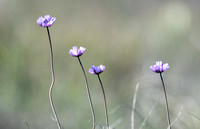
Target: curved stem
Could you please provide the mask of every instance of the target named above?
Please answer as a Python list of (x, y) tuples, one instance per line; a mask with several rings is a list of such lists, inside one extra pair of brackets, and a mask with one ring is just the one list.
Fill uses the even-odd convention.
[(166, 110), (168, 122), (169, 129), (171, 129), (171, 124), (170, 120), (169, 109), (168, 104), (167, 95), (164, 83), (162, 75), (162, 73), (160, 73), (160, 76), (163, 87), (165, 98), (166, 106)]
[(90, 107), (92, 113), (93, 121), (93, 128), (91, 129), (95, 129), (95, 115), (93, 106), (91, 97), (90, 93), (87, 79), (85, 71), (81, 61), (79, 57), (78, 56), (78, 60), (82, 69), (84, 75), (86, 87), (86, 89), (89, 101)]
[(109, 129), (109, 125), (108, 116), (107, 108), (106, 97), (105, 93), (102, 82), (100, 78), (99, 74), (97, 74), (99, 81), (101, 85), (102, 90), (104, 98), (105, 114), (106, 120), (106, 125), (107, 129)]
[(52, 97), (52, 92), (55, 81), (54, 69), (53, 62), (53, 52), (51, 40), (50, 33), (48, 27), (45, 28), (47, 28), (48, 38), (49, 38), (50, 52), (51, 66), (51, 70), (52, 80), (49, 90), (49, 97), (50, 103), (54, 116), (56, 120), (56, 122), (58, 126), (59, 129), (61, 129), (61, 125), (57, 116), (53, 102)]

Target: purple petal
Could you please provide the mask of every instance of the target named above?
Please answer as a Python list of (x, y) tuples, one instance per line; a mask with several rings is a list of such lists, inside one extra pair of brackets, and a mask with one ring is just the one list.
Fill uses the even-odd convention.
[(49, 20), (48, 21), (47, 26), (49, 27), (54, 24), (54, 23), (56, 19), (57, 18), (53, 17)]
[(104, 65), (100, 65), (101, 72), (103, 72), (105, 70), (105, 66)]
[(44, 17), (47, 21), (48, 22), (51, 20), (51, 16), (49, 15), (45, 15)]
[(100, 70), (99, 66), (96, 66), (94, 71), (95, 71), (96, 74), (99, 74), (101, 72), (101, 68)]
[(87, 48), (81, 47), (80, 48), (81, 53), (85, 53), (84, 52), (86, 49)]
[(37, 23), (39, 25), (42, 27), (49, 27), (53, 25), (56, 19), (55, 17), (51, 17), (50, 15), (45, 15), (43, 18), (42, 16), (38, 18)]
[(73, 46), (73, 49), (70, 49), (69, 54), (73, 56), (78, 57), (82, 55), (84, 53), (85, 49), (84, 47), (80, 47), (80, 49), (77, 48), (77, 46)]
[(42, 26), (44, 19), (42, 16), (37, 19), (37, 24), (41, 26)]
[(77, 56), (76, 52), (75, 54), (74, 51), (71, 49), (70, 49), (69, 54), (73, 56)]
[(77, 49), (77, 46), (73, 46), (73, 50), (77, 51), (78, 47)]
[(150, 66), (150, 68), (153, 72), (160, 73), (161, 73), (167, 70), (169, 67), (168, 63), (164, 64), (163, 65), (162, 61), (157, 61), (155, 65), (154, 66)]
[(154, 66), (150, 66), (150, 68), (154, 73), (155, 71), (155, 70)]
[(96, 74), (94, 70), (95, 67), (93, 65), (89, 70), (90, 73), (92, 74)]
[(98, 66), (94, 67), (96, 66), (92, 66), (89, 70), (90, 73), (93, 74), (98, 74), (102, 73), (105, 69), (105, 66), (103, 65)]
[(168, 69), (169, 68), (169, 64), (167, 63), (162, 65), (164, 66), (163, 67), (164, 71)]

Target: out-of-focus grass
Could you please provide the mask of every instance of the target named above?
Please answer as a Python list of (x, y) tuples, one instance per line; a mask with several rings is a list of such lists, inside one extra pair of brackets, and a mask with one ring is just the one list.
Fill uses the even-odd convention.
[[(199, 83), (200, 71), (199, 67), (200, 63), (199, 58), (200, 48), (199, 41), (200, 27), (199, 6), (200, 2), (193, 0), (189, 2), (183, 1), (178, 1), (164, 2), (157, 0), (146, 1), (142, 0), (133, 1), (129, 0), (122, 1), (118, 0), (98, 0), (94, 1), (88, 0), (59, 0), (55, 1), (23, 0), (1, 0), (0, 3), (0, 105), (0, 128), (5, 129), (19, 129), (26, 128), (25, 119), (29, 124), (30, 128), (34, 128), (41, 129), (45, 128), (52, 129), (56, 128), (56, 124), (52, 121), (52, 112), (50, 108), (48, 97), (48, 90), (50, 83), (50, 68), (48, 40), (46, 30), (37, 25), (36, 21), (39, 16), (49, 14), (57, 18), (56, 22), (50, 29), (53, 44), (54, 54), (56, 81), (53, 93), (53, 97), (56, 109), (61, 122), (64, 128), (80, 128), (85, 129), (91, 127), (91, 115), (88, 102), (82, 73), (80, 67), (76, 58), (72, 58), (68, 53), (69, 49), (74, 45), (86, 47), (86, 51), (81, 57), (84, 66), (87, 70), (93, 65), (105, 64), (106, 68), (105, 72), (101, 75), (105, 88), (107, 96), (108, 108), (110, 112), (119, 107), (115, 112), (110, 114), (110, 123), (120, 119), (123, 121), (115, 128), (119, 129), (130, 128), (130, 117), (133, 94), (136, 83), (139, 82), (140, 84), (136, 106), (135, 124), (138, 128), (155, 103), (159, 103), (146, 123), (145, 129), (159, 129), (167, 127), (167, 122), (165, 114), (164, 99), (163, 93), (159, 76), (149, 70), (149, 66), (158, 60), (169, 63), (171, 68), (164, 73), (164, 77), (169, 98), (169, 103), (171, 119), (174, 120), (179, 111), (182, 104), (184, 109), (180, 118), (172, 128), (176, 129), (200, 128), (200, 121), (187, 112), (191, 112), (198, 117), (200, 116), (199, 108)], [(105, 123), (103, 101), (100, 87), (96, 76), (87, 74), (96, 113), (98, 126)]]

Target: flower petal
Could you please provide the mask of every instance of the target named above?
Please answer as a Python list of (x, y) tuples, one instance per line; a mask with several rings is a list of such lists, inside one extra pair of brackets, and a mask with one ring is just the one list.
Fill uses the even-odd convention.
[(96, 66), (95, 68), (94, 64), (89, 70), (90, 73), (93, 74), (99, 74), (101, 73), (105, 70), (105, 66), (104, 65)]
[(153, 72), (160, 73), (161, 73), (167, 70), (169, 67), (168, 63), (163, 64), (162, 61), (157, 61), (155, 65), (154, 66), (150, 66), (150, 68)]
[(96, 74), (94, 70), (95, 68), (95, 66), (92, 66), (89, 70), (90, 73), (92, 74)]
[(101, 72), (103, 72), (105, 70), (105, 66), (104, 65), (100, 65)]
[(55, 17), (51, 17), (50, 15), (45, 15), (43, 18), (42, 16), (38, 18), (37, 23), (39, 25), (42, 27), (49, 27), (53, 25), (56, 19)]
[(74, 48), (70, 49), (69, 54), (75, 57), (79, 57), (80, 56), (84, 53), (85, 49), (84, 47), (80, 47), (80, 49), (77, 48), (77, 46), (73, 46), (73, 47)]

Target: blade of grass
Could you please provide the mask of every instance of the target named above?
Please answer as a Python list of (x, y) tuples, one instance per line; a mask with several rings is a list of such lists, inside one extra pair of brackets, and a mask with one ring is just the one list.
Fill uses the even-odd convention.
[(133, 102), (132, 106), (131, 117), (131, 129), (134, 129), (134, 120), (135, 110), (136, 102), (137, 94), (139, 86), (139, 82), (138, 84), (137, 82), (134, 94)]
[(141, 125), (140, 125), (139, 129), (142, 129), (145, 124), (152, 113), (155, 109), (158, 104), (158, 102), (156, 102), (153, 107), (145, 118)]
[(182, 105), (180, 110), (177, 116), (173, 122), (172, 122), (170, 126), (169, 125), (167, 129), (171, 129), (169, 128), (175, 124), (175, 123), (180, 117), (182, 113), (183, 107), (183, 105)]
[(27, 127), (27, 129), (30, 129), (29, 126), (28, 122), (25, 120), (24, 121)]

